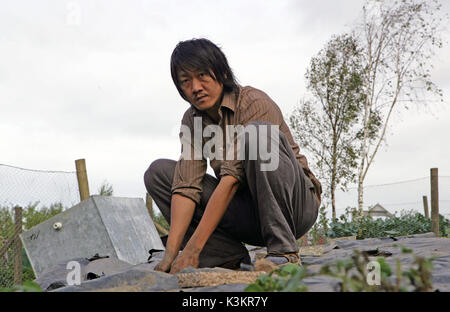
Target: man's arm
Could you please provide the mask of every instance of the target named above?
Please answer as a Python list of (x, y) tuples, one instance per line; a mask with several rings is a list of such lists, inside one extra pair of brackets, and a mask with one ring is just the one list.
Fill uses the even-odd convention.
[(202, 250), (208, 239), (216, 228), (223, 216), (229, 204), (237, 191), (239, 185), (237, 179), (229, 175), (227, 175), (222, 177), (218, 185), (211, 196), (206, 207), (205, 211), (199, 224), (181, 254), (176, 258), (171, 267), (170, 273), (177, 273), (187, 266), (198, 267), (200, 253)]
[(170, 228), (164, 256), (162, 261), (155, 266), (155, 270), (159, 271), (168, 272), (170, 269), (172, 263), (177, 256), (185, 234), (190, 223), (195, 209), (195, 202), (184, 196), (177, 194), (173, 194), (171, 202), (171, 213)]

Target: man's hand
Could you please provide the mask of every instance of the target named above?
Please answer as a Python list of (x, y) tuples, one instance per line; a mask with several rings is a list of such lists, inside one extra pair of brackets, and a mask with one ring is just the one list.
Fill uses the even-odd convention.
[(209, 200), (199, 224), (191, 237), (182, 252), (178, 255), (182, 239), (186, 232), (188, 226), (192, 219), (195, 207), (195, 202), (181, 195), (175, 194), (172, 197), (172, 209), (170, 229), (166, 246), (166, 252), (163, 259), (154, 269), (166, 272), (170, 271), (171, 274), (176, 273), (189, 266), (197, 268), (199, 264), (199, 257), (200, 253), (210, 236), (216, 228), (234, 194), (239, 186), (238, 181), (235, 177), (228, 175), (222, 177), (218, 185), (211, 196)]
[(155, 271), (169, 272), (172, 264), (177, 255), (167, 250), (166, 251), (163, 258), (154, 268)]
[(171, 222), (165, 253), (163, 259), (155, 266), (154, 270), (157, 271), (169, 272), (174, 259), (178, 256), (178, 252), (183, 238), (186, 232), (188, 226), (191, 221), (195, 208), (195, 202), (188, 198), (175, 193), (172, 197), (171, 206)]
[(189, 266), (193, 267), (194, 268), (198, 268), (200, 251), (198, 250), (194, 250), (193, 248), (189, 248), (187, 247), (177, 256), (171, 267), (170, 274), (174, 274), (179, 272), (183, 269)]

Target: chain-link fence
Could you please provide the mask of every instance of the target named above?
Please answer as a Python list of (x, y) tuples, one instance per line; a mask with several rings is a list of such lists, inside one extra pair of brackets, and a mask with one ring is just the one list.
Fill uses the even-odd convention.
[(0, 212), (0, 218), (1, 222), (0, 225), (0, 288), (8, 288), (14, 285), (21, 284), (22, 280), (23, 267), (22, 262), (22, 247), (19, 236), (22, 231), (22, 207), (15, 207), (13, 210), (9, 209), (2, 209)]
[(7, 288), (19, 284), (24, 280), (34, 279), (34, 274), (20, 241), (19, 235), (22, 230), (26, 230), (52, 216), (80, 202), (80, 197), (76, 172), (48, 171), (27, 169), (0, 164), (0, 288)]
[(80, 199), (76, 171), (69, 172), (59, 171), (50, 171), (26, 169), (7, 165), (0, 164), (0, 206), (4, 206), (9, 207), (17, 205), (24, 207), (37, 203), (37, 208), (44, 206), (48, 207), (56, 203), (60, 204), (65, 207), (70, 207), (78, 203)]
[[(384, 208), (389, 214), (398, 215), (410, 211), (425, 214), (424, 207), (423, 196), (427, 196), (429, 212), (431, 216), (431, 192), (430, 177), (421, 177), (414, 179), (376, 185), (368, 185), (363, 188), (364, 201), (363, 210), (368, 211), (376, 206)], [(438, 180), (439, 196), (439, 213), (450, 220), (450, 176), (444, 175), (440, 175)], [(345, 209), (349, 207), (354, 208), (358, 207), (358, 191), (355, 186), (346, 192), (336, 191), (336, 215), (338, 216), (345, 213)], [(331, 210), (329, 214), (331, 218)]]
[[(336, 214), (337, 220), (332, 220), (331, 206), (325, 198), (316, 223), (308, 234), (308, 238), (313, 244), (325, 241), (329, 238), (348, 236), (359, 238), (398, 236), (434, 232), (440, 236), (450, 236), (450, 175), (439, 175), (437, 179), (437, 187), (433, 178), (433, 188), (431, 176), (376, 185), (367, 185), (363, 187), (363, 216), (358, 215), (358, 191), (356, 187), (350, 188), (345, 192), (340, 190), (336, 191)], [(432, 189), (438, 190), (438, 194), (434, 193), (438, 200), (439, 217), (435, 212), (436, 219), (432, 215), (433, 206), (431, 202)]]

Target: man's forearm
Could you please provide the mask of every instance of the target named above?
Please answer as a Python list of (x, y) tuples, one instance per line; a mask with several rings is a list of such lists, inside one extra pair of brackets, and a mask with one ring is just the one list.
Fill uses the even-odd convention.
[(199, 253), (203, 248), (206, 242), (216, 228), (223, 216), (227, 208), (238, 188), (238, 180), (232, 176), (227, 175), (227, 176), (222, 177), (218, 185), (211, 196), (206, 207), (205, 211), (199, 224), (189, 241), (185, 249), (188, 249)]
[(171, 221), (166, 248), (166, 252), (170, 253), (171, 255), (176, 256), (180, 248), (181, 244), (186, 232), (189, 225), (192, 219), (195, 208), (195, 202), (188, 198), (184, 196), (177, 194), (173, 194), (171, 202)]

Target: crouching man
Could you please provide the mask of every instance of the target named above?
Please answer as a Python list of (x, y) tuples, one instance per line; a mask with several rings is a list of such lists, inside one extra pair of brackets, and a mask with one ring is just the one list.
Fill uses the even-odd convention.
[[(194, 39), (178, 43), (171, 56), (171, 73), (173, 81), (181, 97), (190, 104), (182, 119), (180, 135), (182, 150), (180, 160), (159, 159), (153, 162), (144, 174), (145, 187), (170, 225), (164, 257), (154, 270), (176, 273), (188, 266), (238, 268), (241, 262), (250, 263), (250, 257), (244, 244), (267, 247), (267, 259), (278, 265), (290, 262), (299, 263), (297, 240), (311, 228), (317, 219), (321, 193), (321, 185), (309, 168), (306, 157), (298, 152), (300, 147), (296, 144), (277, 104), (264, 92), (252, 87), (239, 85), (221, 49), (207, 39)], [(206, 173), (209, 158), (215, 177)]]

